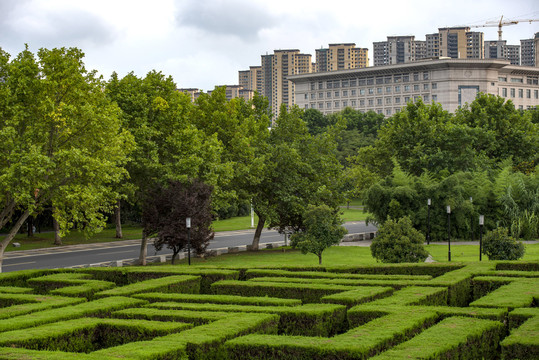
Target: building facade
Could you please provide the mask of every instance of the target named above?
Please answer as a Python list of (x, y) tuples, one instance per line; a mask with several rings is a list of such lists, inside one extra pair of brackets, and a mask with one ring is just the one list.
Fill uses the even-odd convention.
[(249, 70), (243, 70), (238, 72), (238, 84), (243, 87), (244, 90), (249, 90), (256, 91), (261, 94), (263, 93), (263, 75), (261, 66), (250, 66)]
[(318, 49), (315, 51), (316, 57), (315, 72), (321, 72), (351, 69), (360, 68), (368, 66), (368, 49), (364, 48), (356, 48), (356, 43), (341, 43), (337, 44), (329, 44), (329, 48)]
[(513, 102), (518, 109), (527, 109), (539, 105), (539, 68), (516, 66), (504, 60), (446, 59), (431, 59), (409, 63), (331, 72), (297, 75), (288, 78), (295, 84), (295, 103), (300, 107), (306, 109), (317, 109), (325, 114), (338, 112), (347, 107), (362, 111), (372, 111), (389, 116), (398, 112), (410, 101), (415, 101), (421, 97), (425, 103), (439, 102), (445, 110), (452, 112), (464, 105), (473, 101), (479, 92), (501, 96)]
[(410, 62), (425, 58), (427, 55), (426, 41), (421, 41), (415, 40), (415, 36), (388, 36), (387, 41), (377, 42), (373, 42), (373, 65), (375, 66), (392, 65)]
[(513, 65), (520, 65), (520, 45), (507, 45), (506, 40), (496, 40), (494, 41), (484, 41), (485, 55), (485, 59), (501, 59), (508, 60)]
[(537, 61), (538, 57), (537, 54), (539, 50), (539, 32), (536, 32), (533, 39), (525, 39), (521, 40), (521, 65), (526, 66), (539, 66)]

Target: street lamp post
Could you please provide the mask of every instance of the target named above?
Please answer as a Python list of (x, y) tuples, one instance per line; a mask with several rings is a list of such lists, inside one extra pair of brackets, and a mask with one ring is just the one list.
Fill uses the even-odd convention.
[(427, 238), (426, 236), (427, 241), (427, 245), (431, 244), (430, 243), (430, 214), (431, 198), (428, 198), (427, 203)]
[(479, 239), (479, 259), (481, 262), (482, 258), (482, 235), (484, 223), (484, 215), (479, 215), (480, 236)]
[(188, 242), (187, 246), (188, 250), (188, 265), (191, 265), (191, 258), (190, 254), (191, 250), (190, 231), (191, 225), (191, 218), (189, 217), (186, 218), (187, 236)]
[(450, 221), (451, 209), (449, 205), (447, 205), (448, 224), (448, 260), (450, 263), (451, 259), (451, 247), (450, 238)]
[(471, 241), (474, 241), (474, 237), (473, 224), (473, 217), (474, 219), (473, 212), (473, 197), (472, 199), (471, 195), (469, 199), (472, 206), (471, 220), (470, 224), (471, 230)]

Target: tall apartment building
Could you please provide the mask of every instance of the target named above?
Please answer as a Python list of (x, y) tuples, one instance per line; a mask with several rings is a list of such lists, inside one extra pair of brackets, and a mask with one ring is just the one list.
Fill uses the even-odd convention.
[(426, 42), (415, 40), (415, 36), (388, 36), (387, 41), (377, 42), (373, 42), (373, 62), (374, 66), (390, 65), (404, 63), (418, 60), (426, 57)]
[(538, 59), (537, 55), (539, 40), (539, 32), (536, 32), (534, 38), (530, 39), (525, 39), (521, 40), (521, 65), (526, 66), (539, 66), (535, 59)]
[(494, 41), (484, 41), (485, 55), (485, 59), (502, 59), (509, 60), (512, 65), (521, 65), (520, 56), (520, 45), (507, 45), (506, 40), (496, 40)]
[(480, 59), (484, 59), (484, 34), (481, 32), (472, 32), (469, 27), (453, 27), (449, 28), (439, 28), (437, 34), (426, 34), (427, 52), (426, 57), (448, 57), (456, 59), (459, 58)]
[(249, 70), (242, 70), (238, 72), (238, 84), (243, 87), (243, 89), (249, 90), (256, 91), (261, 94), (263, 93), (263, 75), (261, 66), (250, 66)]
[(341, 43), (339, 44), (329, 44), (329, 48), (316, 49), (316, 63), (315, 72), (321, 72), (332, 71), (368, 67), (368, 49), (364, 48), (356, 48), (356, 43)]
[(265, 55), (261, 55), (262, 86), (263, 90), (262, 95), (267, 97), (273, 113), (276, 117), (282, 104), (289, 106), (294, 105), (293, 91), (294, 93), (294, 85), (288, 79), (289, 76), (298, 74), (311, 73), (313, 68), (310, 54), (302, 54), (298, 49), (289, 49), (285, 50), (274, 50), (274, 54)]
[(539, 106), (539, 68), (512, 65), (506, 60), (491, 59), (487, 60), (471, 59), (428, 59), (419, 61), (400, 64), (330, 72), (298, 75), (291, 76), (290, 80), (295, 84), (295, 103), (302, 109), (317, 109), (324, 114), (336, 113), (347, 107), (362, 111), (374, 111), (389, 117), (398, 112), (409, 102), (422, 98), (425, 103), (439, 102), (445, 110), (453, 112), (460, 107), (472, 102), (480, 92), (497, 95), (512, 101), (517, 109), (528, 109)]

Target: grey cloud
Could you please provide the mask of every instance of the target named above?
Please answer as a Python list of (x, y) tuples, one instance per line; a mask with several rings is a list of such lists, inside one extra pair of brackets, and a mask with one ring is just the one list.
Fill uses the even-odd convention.
[(210, 34), (221, 35), (232, 35), (244, 40), (252, 40), (257, 38), (259, 32), (264, 29), (270, 28), (277, 23), (277, 19), (272, 15), (267, 12), (264, 8), (250, 2), (209, 0), (205, 1), (196, 0), (187, 2), (182, 1), (177, 11), (177, 21), (179, 26), (189, 26)]
[(91, 13), (76, 9), (65, 9), (61, 11), (46, 11), (38, 12), (32, 9), (32, 1), (2, 1), (0, 3), (0, 14), (7, 10), (9, 14), (0, 16), (0, 30), (3, 45), (14, 48), (21, 48), (23, 43), (27, 43), (33, 48), (49, 47), (76, 46), (84, 50), (85, 46), (111, 43), (114, 38), (112, 27), (96, 15)]

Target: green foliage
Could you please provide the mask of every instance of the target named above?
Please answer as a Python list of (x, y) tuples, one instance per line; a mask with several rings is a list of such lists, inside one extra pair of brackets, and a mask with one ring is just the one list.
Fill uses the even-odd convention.
[(318, 256), (320, 265), (322, 262), (322, 252), (330, 246), (339, 244), (343, 237), (348, 232), (342, 225), (342, 221), (336, 211), (331, 209), (327, 205), (315, 206), (310, 205), (304, 215), (305, 227), (305, 231), (291, 235), (291, 243), (292, 247), (300, 249), (304, 253), (312, 253)]
[(507, 228), (497, 228), (497, 229), (487, 232), (483, 240), (482, 253), (488, 256), (489, 260), (517, 260), (524, 256), (524, 245), (520, 242), (516, 241), (513, 237), (509, 236)]
[(423, 247), (423, 243), (425, 239), (424, 235), (412, 227), (412, 223), (408, 217), (404, 217), (396, 221), (390, 219), (383, 224), (379, 229), (376, 237), (371, 244), (371, 255), (380, 261), (389, 263), (412, 262), (422, 262), (427, 258), (428, 254)]
[(127, 174), (124, 167), (129, 153), (134, 147), (132, 135), (121, 127), (120, 112), (117, 106), (111, 103), (102, 90), (106, 84), (93, 72), (89, 72), (84, 68), (82, 51), (76, 48), (40, 49), (36, 57), (27, 48), (10, 62), (7, 53), (0, 51), (1, 94), (0, 109), (0, 201), (3, 205), (0, 211), (0, 229), (8, 224), (11, 230), (0, 245), (0, 259), (8, 244), (28, 217), (39, 213), (52, 205), (55, 219), (59, 222), (63, 234), (75, 226), (89, 233), (96, 232), (105, 225), (106, 216), (119, 196), (115, 185), (124, 180)]

